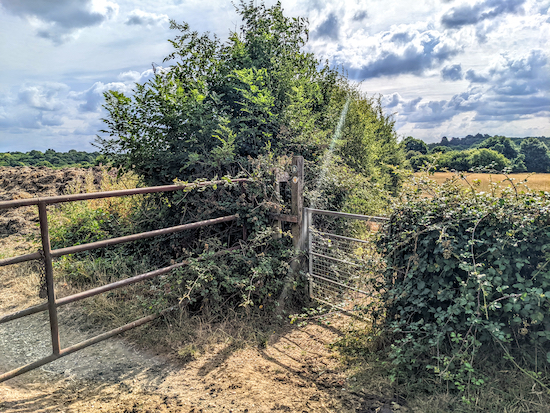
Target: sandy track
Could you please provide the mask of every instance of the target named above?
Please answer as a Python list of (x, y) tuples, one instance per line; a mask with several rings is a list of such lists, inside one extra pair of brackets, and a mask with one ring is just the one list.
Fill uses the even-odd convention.
[[(292, 329), (273, 335), (265, 348), (235, 348), (230, 342), (218, 345), (207, 354), (184, 365), (176, 363), (167, 358), (132, 349), (123, 339), (112, 339), (95, 345), (0, 385), (0, 412), (96, 412), (271, 412), (276, 411), (301, 412), (373, 412), (384, 403), (379, 397), (349, 390), (349, 385), (338, 361), (327, 347), (341, 332), (328, 326), (310, 325), (305, 327)], [(28, 362), (50, 353), (47, 314), (40, 314), (0, 326), (0, 370), (4, 371), (23, 361)], [(62, 328), (63, 345), (69, 345), (88, 337), (92, 332), (83, 332), (74, 327)], [(69, 309), (60, 318), (70, 325)]]

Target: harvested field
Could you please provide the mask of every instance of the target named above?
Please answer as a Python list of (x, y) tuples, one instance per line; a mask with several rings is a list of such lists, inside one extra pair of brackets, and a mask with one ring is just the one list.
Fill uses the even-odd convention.
[[(492, 185), (497, 183), (498, 191), (511, 186), (511, 184), (504, 175), (500, 174), (478, 173), (471, 173), (465, 172), (464, 175), (468, 182), (474, 186), (477, 191), (490, 192)], [(550, 191), (550, 174), (538, 173), (516, 173), (508, 175), (518, 187), (518, 190), (524, 190), (527, 188), (538, 191)], [(450, 172), (436, 172), (428, 177), (440, 184), (450, 179), (457, 178), (467, 187), (467, 183), (460, 179), (456, 173)], [(415, 176), (421, 175), (421, 173), (416, 173)]]

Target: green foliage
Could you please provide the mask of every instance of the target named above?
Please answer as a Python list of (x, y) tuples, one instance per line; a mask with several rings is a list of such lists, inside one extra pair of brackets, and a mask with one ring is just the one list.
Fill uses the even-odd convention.
[(468, 161), (471, 169), (479, 169), (489, 167), (500, 171), (507, 167), (510, 163), (506, 157), (495, 150), (482, 148), (481, 149), (469, 151), (468, 157)]
[[(520, 193), (511, 189), (503, 191), (501, 195), (476, 193), (449, 182), (439, 187), (433, 183), (422, 179), (418, 191), (410, 194), (393, 212), (381, 235), (379, 247), (386, 256), (387, 268), (380, 288), (385, 306), (384, 327), (395, 339), (390, 351), (396, 374), (410, 374), (427, 369), (432, 371), (453, 388), (463, 390), (484, 384), (476, 367), (480, 354), (500, 355), (522, 369), (542, 387), (549, 385), (529, 371), (548, 371), (549, 361), (534, 354), (550, 354), (550, 196), (546, 193)], [(432, 195), (429, 199), (420, 195), (427, 184)]]
[(423, 141), (410, 136), (401, 142), (401, 144), (404, 148), (404, 152), (407, 153), (411, 151), (417, 152), (424, 155), (428, 153), (428, 145)]
[(491, 149), (504, 155), (507, 159), (512, 160), (516, 158), (519, 153), (518, 149), (511, 139), (503, 136), (494, 136), (486, 139), (475, 147), (478, 148), (482, 148)]
[(447, 152), (451, 150), (448, 146), (435, 146), (430, 150), (430, 154), (443, 153)]
[[(489, 169), (501, 170), (506, 166), (513, 172), (550, 172), (550, 156), (547, 145), (548, 138), (544, 137), (536, 138), (532, 137), (524, 138), (509, 138), (497, 135), (493, 136), (478, 134), (474, 136), (469, 135), (462, 139), (456, 138), (449, 139), (443, 137), (440, 144), (430, 144), (430, 154), (445, 153), (435, 165), (440, 169), (453, 169), (459, 171), (467, 171), (473, 168), (488, 166), (491, 162), (498, 166)], [(407, 158), (412, 169), (418, 171), (427, 163), (434, 164), (433, 159), (422, 155), (416, 152), (409, 152)], [(489, 149), (504, 156), (505, 160), (493, 154), (474, 152), (481, 149)]]
[(43, 166), (51, 168), (74, 167), (88, 167), (98, 165), (100, 161), (98, 152), (92, 152), (90, 153), (81, 151), (71, 150), (67, 152), (57, 152), (53, 149), (49, 149), (43, 153), (39, 151), (33, 150), (25, 153), (17, 152), (0, 153), (0, 166), (8, 166), (12, 167), (21, 166)]
[[(413, 154), (409, 159), (409, 164), (414, 171), (418, 171), (428, 164), (433, 166), (439, 171), (444, 170), (467, 171), (476, 169), (479, 170), (487, 169), (500, 171), (505, 168), (510, 167), (511, 163), (503, 154), (491, 149), (482, 148), (480, 149), (473, 149), (461, 151), (454, 151), (454, 150), (435, 153), (427, 155)], [(515, 169), (521, 169), (521, 158), (512, 163)]]
[(531, 172), (550, 172), (550, 155), (548, 151), (548, 148), (543, 142), (536, 138), (527, 138), (521, 142), (520, 148), (520, 152), (524, 157), (524, 163), (527, 170)]
[[(321, 162), (328, 148), (334, 148), (343, 162), (357, 173), (394, 191), (401, 184), (396, 168), (403, 160), (391, 117), (383, 113), (380, 100), (369, 98), (335, 70), (317, 61), (313, 55), (302, 50), (308, 38), (307, 20), (284, 17), (280, 2), (271, 7), (242, 2), (236, 9), (243, 21), (239, 31), (231, 33), (225, 43), (218, 38), (192, 31), (187, 24), (172, 23), (171, 27), (181, 33), (171, 42), (173, 50), (164, 61), (175, 61), (170, 68), (157, 71), (156, 76), (145, 84), (136, 84), (133, 94), (127, 96), (114, 90), (105, 93), (108, 116), (105, 120), (107, 137), (98, 138), (97, 143), (103, 154), (125, 168), (134, 170), (149, 184), (168, 184), (174, 179), (193, 180), (199, 177), (229, 174), (233, 176), (253, 158), (270, 153), (276, 156), (301, 155), (308, 161)], [(345, 103), (351, 102), (342, 132), (335, 146), (331, 141)]]

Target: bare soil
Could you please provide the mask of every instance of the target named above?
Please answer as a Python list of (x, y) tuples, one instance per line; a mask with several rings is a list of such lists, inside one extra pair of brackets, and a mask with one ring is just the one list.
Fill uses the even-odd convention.
[[(343, 335), (349, 321), (345, 316), (335, 315), (330, 325), (314, 323), (301, 327), (287, 325), (275, 329), (261, 344), (238, 344), (221, 330), (216, 334), (220, 338), (205, 350), (184, 358), (169, 352), (161, 352), (132, 343), (123, 336), (104, 341), (11, 380), (0, 384), (0, 412), (115, 412), (120, 413), (143, 412), (347, 412), (353, 413), (380, 412), (409, 412), (393, 398), (390, 386), (383, 382), (366, 390), (353, 382), (337, 354), (328, 346)], [(47, 312), (0, 324), (0, 373), (34, 361), (51, 353)], [(88, 172), (76, 169), (54, 170), (43, 168), (0, 168), (0, 200), (62, 194), (74, 180), (83, 180)], [(0, 316), (38, 303), (38, 276), (32, 263), (21, 264), (14, 270), (0, 269)], [(15, 234), (29, 234), (37, 231), (35, 208), (20, 208), (14, 212), (0, 211), (0, 250), (19, 251), (16, 255), (27, 252), (31, 245), (25, 238)], [(101, 325), (90, 328), (78, 306), (60, 308), (60, 334), (63, 348), (99, 333)], [(154, 326), (141, 327), (163, 332)], [(58, 291), (63, 295), (61, 284)]]
[[(302, 328), (289, 329), (273, 334), (265, 348), (236, 348), (231, 342), (215, 345), (209, 351), (184, 365), (168, 356), (135, 349), (121, 338), (100, 343), (0, 385), (0, 411), (7, 412), (196, 412), (379, 412), (383, 406), (391, 404), (392, 400), (351, 389), (344, 370), (327, 345), (338, 337), (341, 332), (327, 326), (313, 324)], [(11, 322), (0, 330), (0, 371), (4, 371), (24, 360), (33, 360), (49, 353), (48, 323), (46, 314)], [(78, 341), (88, 336), (73, 325), (61, 331), (65, 342)]]
[[(101, 179), (101, 170), (97, 168), (90, 169), (76, 168), (53, 169), (45, 167), (0, 167), (0, 201), (38, 197), (61, 195), (65, 193), (70, 186), (81, 184), (92, 174), (93, 178), (93, 184), (98, 185)], [(15, 234), (25, 235), (38, 233), (38, 214), (36, 206), (0, 210), (0, 237)]]

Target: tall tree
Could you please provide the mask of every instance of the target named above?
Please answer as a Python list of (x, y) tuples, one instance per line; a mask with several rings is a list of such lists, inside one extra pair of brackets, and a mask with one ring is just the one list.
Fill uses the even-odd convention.
[(526, 138), (521, 142), (520, 149), (520, 153), (525, 156), (524, 163), (528, 171), (533, 172), (550, 172), (550, 155), (547, 147), (543, 142), (536, 138)]
[(494, 136), (486, 139), (475, 147), (482, 148), (491, 149), (496, 151), (502, 154), (511, 161), (516, 158), (519, 152), (517, 146), (510, 140), (512, 139), (502, 136)]
[(164, 61), (174, 63), (169, 69), (158, 70), (154, 78), (144, 84), (137, 84), (131, 96), (114, 91), (105, 93), (108, 115), (105, 120), (107, 137), (98, 138), (97, 143), (103, 153), (113, 157), (117, 163), (135, 170), (151, 184), (169, 183), (175, 177), (186, 179), (198, 176), (210, 176), (230, 171), (235, 162), (271, 151), (277, 154), (300, 154), (313, 161), (320, 159), (329, 146), (342, 109), (348, 99), (352, 101), (341, 144), (337, 148), (343, 160), (357, 172), (388, 185), (398, 183), (393, 168), (401, 161), (392, 119), (383, 114), (380, 103), (363, 95), (341, 74), (302, 49), (308, 38), (308, 25), (306, 19), (285, 17), (280, 2), (272, 7), (243, 2), (236, 8), (242, 19), (240, 30), (231, 33), (226, 43), (216, 37), (190, 30), (189, 25), (172, 22), (171, 27), (181, 33), (171, 42), (173, 50)]

